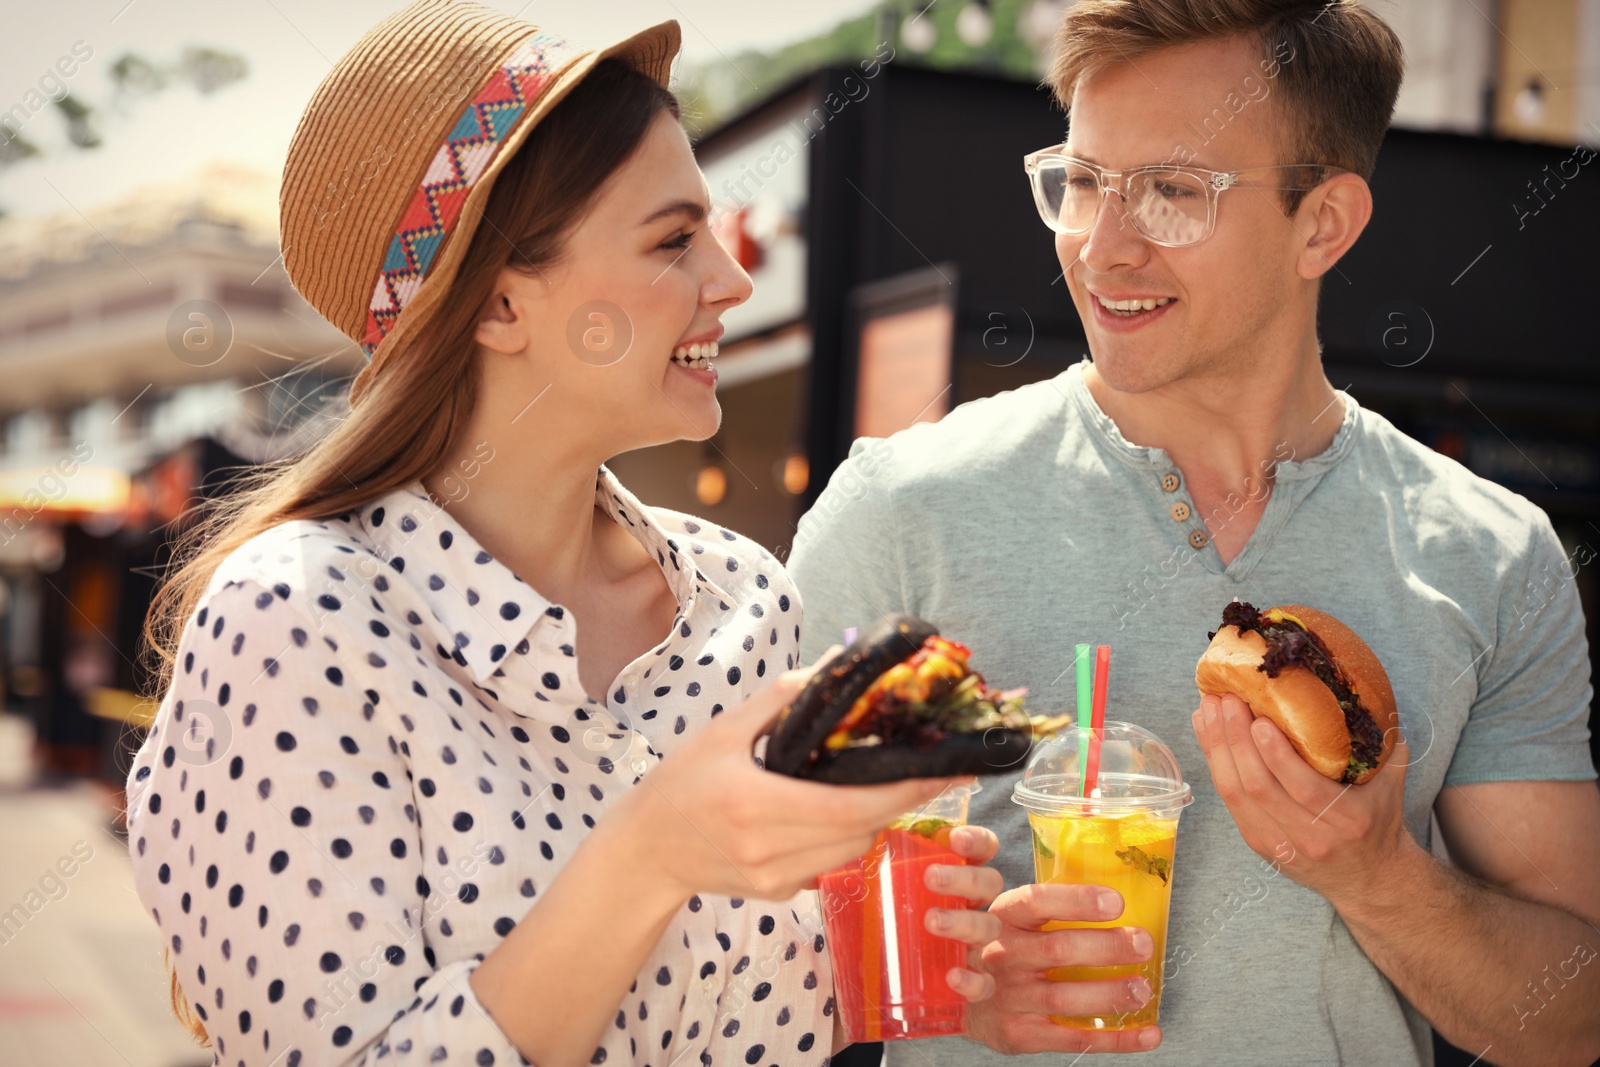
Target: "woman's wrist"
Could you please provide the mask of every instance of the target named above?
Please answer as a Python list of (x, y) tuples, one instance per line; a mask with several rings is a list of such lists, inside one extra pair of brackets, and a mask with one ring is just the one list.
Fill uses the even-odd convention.
[(648, 782), (642, 781), (617, 801), (591, 832), (590, 839), (601, 837), (597, 847), (605, 853), (605, 860), (619, 876), (628, 879), (645, 907), (658, 907), (671, 914), (695, 893), (696, 887), (684, 883), (665, 866), (662, 845), (667, 836), (659, 823), (660, 806), (666, 801)]
[(659, 869), (647, 845), (649, 829), (630, 794), (619, 800), (596, 824), (529, 911), (469, 977), (479, 1002), (519, 1051), (531, 1062), (580, 1062), (575, 1056), (587, 1058), (607, 1021), (690, 893)]

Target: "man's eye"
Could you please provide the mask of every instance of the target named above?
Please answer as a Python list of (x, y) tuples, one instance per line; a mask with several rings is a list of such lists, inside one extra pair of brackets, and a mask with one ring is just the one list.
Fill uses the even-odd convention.
[(694, 235), (695, 231), (689, 232), (681, 233), (665, 242), (664, 241), (660, 247), (664, 249), (681, 250), (690, 247), (691, 243), (691, 239)]
[(1166, 199), (1172, 200), (1189, 199), (1199, 195), (1193, 188), (1176, 183), (1156, 181), (1152, 183), (1154, 190), (1161, 196)]

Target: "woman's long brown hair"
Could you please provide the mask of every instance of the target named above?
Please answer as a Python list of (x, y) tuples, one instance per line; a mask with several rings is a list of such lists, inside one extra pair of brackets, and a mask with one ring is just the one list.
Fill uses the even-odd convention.
[[(160, 659), (153, 674), (151, 699), (160, 700), (170, 686), (179, 639), (220, 563), (246, 541), (277, 524), (300, 519), (323, 519), (355, 510), (395, 488), (433, 473), (451, 452), (473, 411), (479, 385), (474, 334), (478, 317), (502, 268), (532, 271), (559, 261), (566, 236), (592, 207), (607, 179), (634, 153), (655, 117), (664, 110), (680, 118), (676, 97), (647, 76), (615, 59), (603, 60), (546, 115), (498, 177), (453, 285), (453, 299), (443, 302), (433, 320), (393, 354), (360, 403), (335, 429), (300, 457), (255, 468), (234, 478), (227, 492), (201, 506), (196, 519), (175, 541), (166, 576), (144, 621), (144, 637)], [(191, 1007), (165, 947), (173, 1012), (203, 1046), (211, 1042), (203, 1023), (205, 1006)]]

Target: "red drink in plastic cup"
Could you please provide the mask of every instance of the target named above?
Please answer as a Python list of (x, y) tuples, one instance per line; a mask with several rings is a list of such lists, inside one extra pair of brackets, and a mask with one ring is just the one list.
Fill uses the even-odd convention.
[(879, 834), (872, 849), (859, 859), (819, 876), (819, 893), (832, 955), (837, 1009), (848, 1041), (877, 1041), (964, 1034), (967, 999), (949, 987), (946, 976), (951, 968), (965, 966), (967, 948), (962, 942), (928, 933), (923, 921), (928, 908), (964, 909), (971, 905), (966, 898), (933, 892), (925, 886), (925, 870), (932, 864), (964, 865), (966, 861), (950, 850), (949, 835), (954, 826), (965, 824), (967, 800), (976, 785), (949, 790), (923, 809), (904, 816)]

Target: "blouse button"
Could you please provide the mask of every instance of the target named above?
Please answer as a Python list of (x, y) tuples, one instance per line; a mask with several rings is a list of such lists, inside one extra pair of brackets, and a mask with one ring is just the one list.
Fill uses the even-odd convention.
[(1208, 541), (1207, 535), (1199, 530), (1192, 530), (1189, 536), (1189, 542), (1193, 548), (1198, 549), (1205, 547)]
[(1174, 472), (1168, 472), (1162, 476), (1161, 483), (1162, 488), (1169, 493), (1177, 490), (1181, 484), (1179, 476)]
[(1170, 508), (1170, 514), (1173, 520), (1179, 522), (1185, 521), (1191, 516), (1191, 510), (1189, 505), (1182, 501), (1178, 501)]

